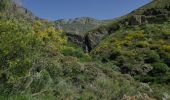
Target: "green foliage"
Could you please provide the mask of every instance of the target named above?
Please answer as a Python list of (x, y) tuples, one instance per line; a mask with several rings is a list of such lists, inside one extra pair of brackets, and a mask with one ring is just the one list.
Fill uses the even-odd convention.
[(170, 52), (170, 45), (163, 45), (161, 48), (161, 50), (163, 50), (167, 52)]
[(36, 40), (36, 36), (34, 36), (34, 33), (30, 27), (20, 23), (17, 21), (1, 21), (0, 26), (1, 31), (0, 36), (0, 55), (0, 63), (1, 69), (9, 70), (10, 71), (15, 75), (21, 75), (26, 74), (28, 67), (29, 69), (32, 65), (30, 64), (33, 62), (34, 58), (36, 55), (35, 53), (37, 52), (38, 54), (38, 51), (35, 52), (35, 49), (39, 48), (39, 46), (41, 42), (37, 39)]
[(0, 11), (6, 10), (9, 6), (11, 2), (11, 0), (0, 0)]
[[(170, 23), (168, 22), (160, 24), (151, 24), (129, 28), (122, 28), (104, 39), (90, 54), (85, 54), (82, 49), (68, 43), (66, 37), (62, 34), (62, 30), (56, 30), (53, 24), (46, 21), (31, 20), (24, 20), (26, 19), (19, 20), (15, 17), (10, 20), (4, 20), (0, 19), (0, 95), (2, 95), (2, 99), (21, 100), (25, 99), (32, 100), (53, 100), (57, 99), (62, 100), (74, 100), (99, 99), (106, 100), (116, 99), (120, 100), (125, 97), (136, 97), (142, 94), (153, 96), (154, 92), (148, 91), (150, 88), (146, 86), (142, 86), (139, 82), (135, 81), (130, 75), (131, 75), (142, 82), (150, 82), (156, 84), (161, 83), (169, 84), (170, 76), (170, 72), (169, 63), (170, 59), (169, 52), (169, 31)], [(1, 0), (0, 6), (0, 10), (4, 10), (9, 7), (7, 6), (7, 0)], [(123, 74), (115, 71), (121, 71)], [(90, 57), (94, 57), (94, 59)]]
[(158, 62), (160, 59), (160, 57), (158, 53), (154, 51), (150, 51), (146, 53), (145, 62), (148, 63)]
[[(42, 40), (47, 50), (48, 51), (53, 52), (53, 53), (61, 51), (64, 46), (67, 42), (66, 38), (61, 36), (62, 32), (62, 30), (57, 30), (52, 26), (54, 25), (45, 21), (36, 21), (32, 24), (34, 24), (33, 27), (33, 31), (34, 29), (36, 36), (37, 34), (38, 39)], [(52, 49), (49, 49), (50, 48)]]
[(152, 72), (154, 75), (165, 74), (166, 74), (166, 71), (167, 73), (170, 69), (167, 65), (163, 63), (157, 63), (159, 62), (152, 64), (153, 68)]
[(84, 53), (85, 52), (81, 49), (83, 48), (78, 48), (78, 47), (70, 43), (67, 44), (62, 48), (61, 53), (65, 56), (71, 56), (79, 58), (81, 61), (90, 61), (91, 59), (91, 58), (88, 54)]
[[(169, 64), (169, 52), (168, 48), (169, 44), (170, 43), (168, 34), (169, 34), (170, 23), (168, 22), (164, 22), (166, 23), (158, 24), (150, 24), (139, 26), (126, 28), (122, 28), (104, 39), (95, 49), (91, 51), (91, 55), (95, 58), (102, 58), (101, 62), (102, 61), (104, 60), (105, 64), (111, 61), (119, 67), (121, 72), (130, 74), (136, 78), (134, 79), (136, 79), (142, 82), (164, 83), (168, 83), (169, 77), (167, 73), (169, 73)], [(146, 64), (152, 67), (148, 67), (146, 66), (144, 67), (141, 66)]]
[(161, 57), (165, 63), (169, 66), (170, 66), (170, 54), (167, 52), (162, 52), (161, 55)]
[(136, 46), (142, 48), (144, 48), (149, 47), (149, 43), (146, 41), (141, 41), (137, 43)]

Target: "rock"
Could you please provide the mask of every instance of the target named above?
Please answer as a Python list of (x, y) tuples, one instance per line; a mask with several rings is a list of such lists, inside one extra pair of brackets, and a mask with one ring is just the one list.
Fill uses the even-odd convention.
[(140, 93), (139, 91), (139, 93), (133, 96), (130, 96), (124, 95), (122, 99), (120, 100), (156, 100), (156, 99), (149, 97), (148, 94), (144, 93)]
[(147, 91), (153, 93), (153, 91), (150, 87), (149, 84), (145, 83), (141, 83), (141, 86), (146, 89), (149, 90)]
[(163, 96), (162, 100), (169, 100), (170, 99), (170, 95), (169, 94), (165, 92), (164, 94), (163, 92)]
[(146, 24), (147, 23), (146, 16), (142, 15), (133, 15), (129, 20), (129, 25), (133, 26), (136, 25)]
[(108, 35), (108, 32), (106, 28), (99, 28), (98, 30), (94, 31), (92, 31), (88, 33), (87, 34), (85, 37), (85, 44), (87, 47), (89, 52), (94, 48), (95, 48), (100, 41), (107, 35)]
[(131, 73), (141, 75), (147, 75), (153, 68), (151, 65), (147, 64), (142, 64), (132, 69)]
[(68, 41), (75, 44), (79, 47), (84, 47), (84, 40), (83, 36), (78, 35), (74, 34), (66, 33), (67, 38), (68, 36)]

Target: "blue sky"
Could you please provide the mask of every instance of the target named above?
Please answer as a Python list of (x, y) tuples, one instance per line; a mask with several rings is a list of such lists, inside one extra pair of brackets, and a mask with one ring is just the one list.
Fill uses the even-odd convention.
[(126, 14), (152, 1), (150, 0), (22, 0), (22, 4), (28, 9), (32, 11), (35, 15), (41, 18), (48, 19), (48, 20), (67, 19), (79, 17), (92, 17), (98, 19), (109, 19), (118, 17)]

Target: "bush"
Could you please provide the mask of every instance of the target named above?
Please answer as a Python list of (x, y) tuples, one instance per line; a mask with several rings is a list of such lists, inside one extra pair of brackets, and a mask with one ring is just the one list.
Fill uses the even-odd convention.
[(71, 56), (76, 57), (80, 59), (80, 61), (90, 61), (91, 59), (91, 58), (88, 54), (84, 53), (82, 49), (77, 47), (73, 45), (67, 44), (61, 51), (61, 53), (65, 56)]
[(170, 69), (165, 63), (161, 63), (157, 62), (152, 64), (153, 67), (152, 74), (156, 75), (160, 73), (161, 74), (166, 74), (166, 71), (167, 73)]
[(81, 50), (73, 48), (74, 47), (68, 47), (64, 49), (63, 48), (62, 52), (64, 55), (65, 56), (70, 56), (79, 57), (77, 58), (83, 57), (83, 52)]
[(162, 51), (159, 51), (160, 56), (161, 60), (162, 61), (168, 65), (170, 68), (170, 53), (166, 52), (161, 50)]
[(119, 49), (113, 49), (111, 52), (109, 59), (110, 60), (115, 60), (119, 55), (120, 57), (121, 53)]
[(0, 11), (7, 9), (9, 7), (11, 0), (0, 0)]
[(146, 53), (145, 62), (148, 63), (152, 63), (156, 62), (160, 60), (160, 57), (158, 53), (154, 51), (150, 51)]
[(34, 33), (30, 27), (30, 26), (23, 23), (19, 23), (18, 21), (0, 21), (0, 28), (2, 32), (0, 34), (0, 66), (7, 70), (8, 70), (14, 75), (21, 76), (19, 75), (24, 75), (32, 65), (31, 65), (36, 58), (35, 56), (39, 54), (39, 51), (41, 43), (34, 34)]
[(144, 48), (149, 46), (149, 43), (146, 41), (141, 41), (137, 43), (136, 46), (140, 48)]
[(161, 50), (163, 50), (167, 52), (170, 52), (170, 45), (163, 45), (161, 48)]

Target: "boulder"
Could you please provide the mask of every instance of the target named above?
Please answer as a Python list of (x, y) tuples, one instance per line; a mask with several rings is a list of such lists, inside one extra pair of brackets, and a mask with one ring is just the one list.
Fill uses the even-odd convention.
[(85, 39), (85, 45), (88, 49), (89, 53), (93, 48), (95, 48), (100, 41), (107, 35), (108, 35), (108, 31), (104, 28), (99, 28), (98, 30), (94, 31), (92, 31), (86, 34)]
[(170, 99), (170, 95), (169, 94), (165, 92), (164, 94), (163, 92), (163, 96), (162, 100), (169, 100)]
[(133, 16), (129, 18), (129, 25), (132, 26), (137, 25), (146, 24), (147, 23), (146, 16), (142, 15), (133, 15)]
[(150, 65), (148, 64), (143, 64), (141, 65), (136, 67), (132, 69), (131, 74), (133, 73), (133, 74), (146, 75), (154, 68)]

